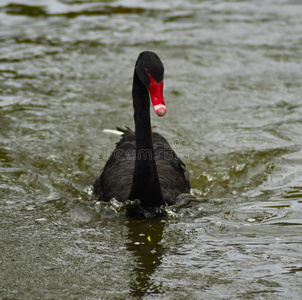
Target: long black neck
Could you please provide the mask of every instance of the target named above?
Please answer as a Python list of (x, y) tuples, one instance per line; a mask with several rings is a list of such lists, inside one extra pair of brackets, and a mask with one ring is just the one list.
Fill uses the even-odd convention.
[(136, 158), (132, 186), (129, 198), (132, 200), (139, 199), (144, 207), (160, 206), (164, 204), (163, 197), (161, 191), (154, 154), (152, 139), (150, 115), (150, 103), (148, 91), (138, 78), (136, 72), (134, 72), (132, 96), (133, 96), (136, 143)]

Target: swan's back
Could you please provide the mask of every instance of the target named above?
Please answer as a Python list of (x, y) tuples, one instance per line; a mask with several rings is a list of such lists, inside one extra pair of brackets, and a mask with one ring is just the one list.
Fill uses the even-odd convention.
[[(94, 192), (99, 195), (99, 201), (108, 201), (113, 198), (116, 198), (117, 200), (122, 202), (129, 199), (129, 197), (132, 185), (135, 162), (135, 152), (136, 146), (135, 137), (135, 133), (129, 129), (123, 130), (124, 134), (121, 139), (117, 144), (116, 148), (111, 155), (99, 177), (94, 184)], [(159, 179), (164, 202), (168, 205), (174, 204), (177, 196), (182, 193), (189, 193), (190, 187), (188, 172), (185, 165), (177, 156), (164, 137), (157, 133), (152, 132), (152, 137), (154, 152)], [(142, 153), (142, 160), (144, 155), (148, 155), (148, 153)]]

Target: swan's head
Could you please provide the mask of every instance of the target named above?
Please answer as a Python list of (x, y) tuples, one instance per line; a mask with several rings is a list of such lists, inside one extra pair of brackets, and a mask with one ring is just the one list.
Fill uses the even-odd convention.
[(164, 116), (166, 113), (166, 106), (164, 102), (163, 92), (163, 88), (164, 66), (156, 53), (149, 51), (145, 51), (140, 54), (137, 60), (135, 69), (138, 76), (143, 85), (148, 89), (154, 110), (158, 116)]

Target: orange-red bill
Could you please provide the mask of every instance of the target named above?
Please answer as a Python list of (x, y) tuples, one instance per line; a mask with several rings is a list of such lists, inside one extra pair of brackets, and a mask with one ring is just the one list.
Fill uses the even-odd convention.
[(155, 79), (150, 75), (149, 74), (150, 82), (149, 91), (151, 99), (152, 104), (155, 112), (158, 116), (164, 116), (166, 113), (166, 106), (164, 102), (163, 93), (163, 80), (159, 83), (157, 83)]

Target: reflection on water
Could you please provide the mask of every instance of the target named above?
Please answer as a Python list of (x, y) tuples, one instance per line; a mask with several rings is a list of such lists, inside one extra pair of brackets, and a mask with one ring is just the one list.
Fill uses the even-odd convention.
[(135, 265), (130, 285), (130, 294), (135, 297), (142, 297), (146, 294), (157, 294), (161, 292), (161, 288), (156, 280), (153, 280), (156, 271), (160, 265), (162, 257), (164, 254), (164, 247), (161, 243), (165, 221), (163, 220), (147, 220), (134, 221), (130, 220), (128, 224), (129, 231), (128, 236), (129, 241), (127, 247), (127, 249), (133, 253), (133, 257), (135, 261)]
[[(0, 219), (1, 253), (0, 298), (38, 298), (137, 299), (141, 298), (170, 299), (301, 299), (301, 251), (302, 139), (301, 70), (302, 40), (301, 2), (288, 0), (260, 1), (151, 1), (2, 0), (0, 4)], [(151, 220), (128, 220), (109, 203), (101, 205), (101, 215), (95, 213), (95, 199), (91, 192), (91, 184), (106, 160), (104, 153), (111, 153), (118, 137), (101, 132), (105, 128), (120, 126), (133, 127), (131, 91), (134, 62), (142, 50), (151, 50), (158, 53), (165, 65), (165, 96), (167, 115), (160, 119), (152, 115), (152, 124), (172, 144), (191, 172), (192, 192), (179, 207), (170, 207), (168, 217)]]

